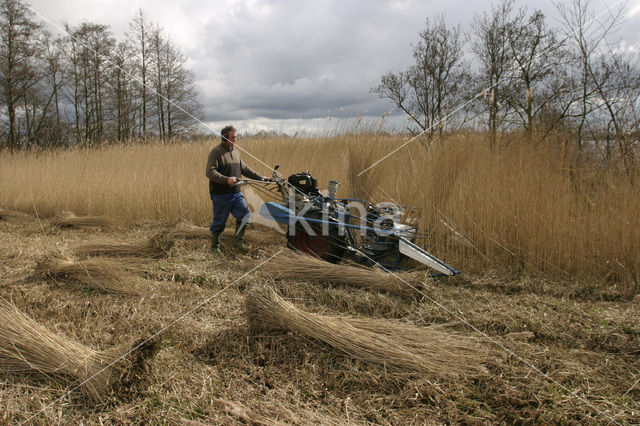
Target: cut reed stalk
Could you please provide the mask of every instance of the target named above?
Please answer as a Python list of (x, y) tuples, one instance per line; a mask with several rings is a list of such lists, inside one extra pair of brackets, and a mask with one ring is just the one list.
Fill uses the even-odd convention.
[(428, 374), (441, 377), (464, 376), (475, 376), (487, 373), (483, 363), (488, 360), (489, 351), (476, 339), (447, 333), (433, 329), (417, 327), (409, 324), (385, 320), (378, 320), (363, 318), (347, 318), (326, 316), (305, 312), (286, 301), (271, 288), (253, 288), (246, 296), (246, 305), (250, 325), (256, 329), (268, 330), (275, 329), (293, 331), (326, 343), (352, 357), (370, 363), (384, 365), (389, 372)]
[(135, 351), (128, 353), (131, 346), (103, 351), (95, 350), (60, 334), (56, 334), (16, 308), (12, 303), (0, 298), (0, 368), (9, 374), (35, 373), (59, 380), (69, 385), (78, 385), (88, 402), (105, 402), (109, 397), (125, 390), (133, 376), (138, 374), (144, 362), (155, 353), (155, 342), (144, 345), (134, 345)]
[(135, 265), (130, 264), (126, 266), (112, 260), (95, 258), (79, 261), (51, 256), (39, 261), (34, 270), (34, 275), (49, 279), (66, 281), (70, 280), (81, 283), (83, 287), (96, 290), (107, 293), (129, 295), (137, 294), (137, 291), (126, 283), (133, 281), (128, 273), (131, 269), (138, 269)]
[(50, 223), (54, 226), (60, 227), (77, 228), (79, 229), (91, 227), (96, 227), (104, 229), (110, 229), (121, 224), (120, 222), (112, 218), (105, 216), (84, 216), (78, 217), (72, 212), (64, 211), (50, 219)]
[(167, 233), (162, 232), (146, 240), (127, 242), (105, 240), (90, 242), (79, 245), (74, 248), (73, 252), (80, 257), (97, 256), (128, 257), (134, 257), (151, 258), (155, 259), (165, 257), (175, 242)]
[(180, 222), (174, 228), (171, 233), (173, 237), (178, 238), (190, 239), (205, 238), (209, 238), (211, 235), (209, 228), (194, 225), (188, 222)]
[(4, 220), (9, 222), (20, 223), (25, 223), (31, 221), (33, 218), (29, 215), (23, 212), (17, 211), (7, 210), (0, 208), (0, 220)]
[(329, 263), (314, 257), (293, 252), (289, 252), (284, 255), (278, 256), (266, 264), (265, 268), (276, 278), (290, 278), (308, 281), (345, 284), (380, 291), (384, 291), (406, 297), (415, 297), (420, 295), (416, 285), (411, 286), (406, 283), (413, 281), (411, 274), (401, 273), (402, 280), (394, 275), (380, 270), (368, 269), (354, 266)]

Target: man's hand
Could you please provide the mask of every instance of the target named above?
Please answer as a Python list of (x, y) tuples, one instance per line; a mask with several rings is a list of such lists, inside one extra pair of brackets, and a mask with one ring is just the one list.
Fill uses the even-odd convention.
[(231, 186), (238, 182), (238, 178), (233, 176), (228, 178), (227, 183), (230, 187)]
[(275, 181), (271, 178), (263, 176), (261, 179), (261, 181), (266, 182), (273, 182)]

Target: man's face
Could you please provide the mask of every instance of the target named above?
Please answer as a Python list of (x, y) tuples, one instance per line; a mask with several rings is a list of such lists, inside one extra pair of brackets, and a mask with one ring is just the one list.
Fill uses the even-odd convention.
[(233, 147), (235, 143), (237, 138), (235, 129), (229, 132), (227, 139), (225, 142), (228, 148), (232, 148)]

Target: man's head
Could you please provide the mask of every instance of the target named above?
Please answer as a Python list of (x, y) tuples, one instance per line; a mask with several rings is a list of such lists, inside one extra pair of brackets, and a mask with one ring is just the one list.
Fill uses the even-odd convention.
[(228, 148), (232, 148), (234, 146), (236, 139), (236, 129), (232, 126), (231, 125), (224, 127), (221, 131), (221, 136), (222, 142), (226, 144)]

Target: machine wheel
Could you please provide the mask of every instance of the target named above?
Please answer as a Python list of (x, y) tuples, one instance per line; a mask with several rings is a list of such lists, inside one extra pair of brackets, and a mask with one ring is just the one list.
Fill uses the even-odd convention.
[[(287, 245), (291, 248), (297, 249), (299, 251), (322, 259), (332, 263), (339, 263), (343, 257), (346, 250), (346, 237), (338, 235), (338, 226), (329, 226), (329, 235), (322, 235), (322, 224), (308, 223), (314, 231), (316, 235), (309, 234), (301, 224), (297, 223), (294, 236), (287, 234)], [(322, 219), (321, 212), (317, 211), (311, 211), (305, 216), (314, 219)]]

